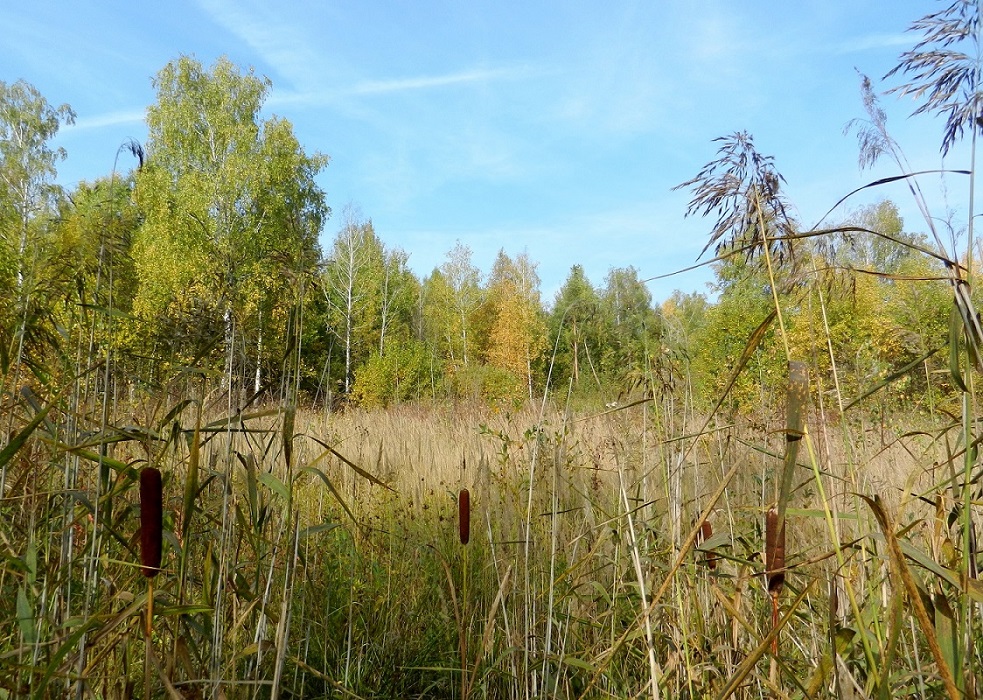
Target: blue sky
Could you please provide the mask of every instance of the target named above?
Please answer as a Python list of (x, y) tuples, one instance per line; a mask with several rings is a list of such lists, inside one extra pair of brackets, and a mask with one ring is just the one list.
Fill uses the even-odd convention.
[[(810, 226), (844, 193), (893, 169), (859, 172), (855, 137), (842, 134), (848, 120), (862, 115), (856, 68), (879, 80), (917, 37), (905, 31), (912, 21), (943, 6), (935, 2), (836, 0), (789, 2), (516, 2), (508, 1), (272, 2), (268, 0), (202, 0), (195, 2), (0, 2), (4, 27), (0, 58), (0, 81), (28, 80), (53, 104), (70, 103), (79, 119), (57, 137), (69, 156), (59, 167), (64, 185), (109, 174), (121, 142), (145, 139), (144, 110), (155, 98), (150, 79), (168, 60), (191, 53), (208, 67), (221, 54), (273, 81), (265, 111), (290, 119), (303, 146), (332, 158), (320, 180), (335, 214), (323, 233), (326, 247), (336, 232), (344, 205), (355, 204), (386, 243), (409, 251), (411, 267), (422, 276), (439, 264), (458, 239), (474, 251), (474, 262), (487, 273), (498, 249), (528, 253), (539, 265), (544, 300), (550, 301), (575, 262), (583, 265), (594, 284), (601, 284), (609, 268), (634, 265), (645, 279), (693, 264), (704, 246), (711, 222), (684, 218), (688, 194), (671, 191), (715, 156), (713, 138), (746, 129), (789, 181), (785, 190), (800, 221)], [(886, 95), (889, 124), (916, 169), (940, 168), (938, 121), (908, 117), (916, 103)], [(655, 300), (665, 299), (674, 288), (702, 292), (711, 275), (707, 269), (649, 283)], [(886, 196), (898, 200), (910, 231), (925, 230), (901, 188), (896, 187), (855, 199), (854, 206)], [(936, 207), (957, 206), (963, 182), (926, 182)], [(965, 168), (968, 148), (956, 146), (946, 165)]]

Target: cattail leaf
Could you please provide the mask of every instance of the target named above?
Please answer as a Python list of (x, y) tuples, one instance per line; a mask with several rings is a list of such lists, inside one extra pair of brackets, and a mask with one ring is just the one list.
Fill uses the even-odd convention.
[[(99, 447), (131, 441), (137, 441), (145, 443), (154, 442), (161, 438), (155, 431), (136, 426), (124, 426), (99, 433), (87, 439), (73, 445), (72, 449)], [(169, 439), (173, 440), (173, 427), (172, 434)]]
[(967, 584), (966, 593), (972, 601), (979, 604), (983, 604), (983, 582), (978, 579), (968, 579)]
[[(207, 423), (202, 429), (203, 431), (207, 430), (224, 429), (232, 425), (241, 424), (248, 420), (252, 420), (272, 416), (276, 416), (280, 414), (280, 409), (276, 408), (261, 410), (247, 414), (241, 413)], [(270, 432), (265, 429), (256, 432)]]
[[(50, 658), (44, 674), (36, 688), (34, 697), (42, 698), (47, 696), (45, 692), (47, 685), (58, 669), (69, 652), (77, 652), (79, 640), (94, 628), (102, 626), (105, 622), (102, 616), (91, 616), (88, 620), (79, 625)], [(136, 608), (143, 604), (143, 600), (136, 603), (131, 603), (130, 608), (135, 612)]]
[(968, 356), (970, 364), (978, 370), (983, 372), (983, 325), (981, 325), (981, 318), (975, 307), (971, 294), (969, 284), (961, 278), (954, 278), (952, 282), (954, 294), (954, 303), (961, 323)]
[(935, 628), (942, 654), (951, 669), (957, 670), (962, 668), (961, 653), (956, 616), (946, 596), (937, 592), (932, 598), (933, 602)]
[(941, 565), (937, 562), (928, 554), (917, 547), (907, 540), (899, 539), (898, 543), (903, 555), (933, 574), (938, 578), (946, 581), (957, 589), (961, 588), (959, 581), (958, 574)]
[[(789, 507), (786, 511), (786, 516), (804, 517), (824, 519), (828, 518), (828, 514), (825, 510), (819, 509), (815, 509), (793, 508)], [(837, 511), (836, 517), (840, 520), (849, 520), (856, 521), (859, 519), (856, 513), (841, 511)]]
[(842, 197), (821, 217), (820, 222), (825, 219), (842, 204), (848, 199), (854, 195), (866, 189), (876, 187), (927, 174), (950, 174), (969, 175), (972, 173), (968, 170), (956, 169), (931, 169), (882, 178), (866, 184), (853, 190)]
[[(512, 570), (511, 564), (502, 578), (495, 597), (488, 611), (485, 623), (480, 652), (475, 661), (475, 667), (479, 666), (483, 659), (491, 650), (496, 616), (509, 582)], [(469, 682), (465, 697), (470, 697), (472, 687), (477, 677), (473, 675)]]
[(0, 468), (7, 464), (14, 455), (19, 451), (30, 436), (45, 419), (54, 404), (53, 403), (41, 409), (29, 423), (13, 437), (10, 441), (0, 452)]
[(564, 655), (562, 658), (562, 663), (572, 667), (590, 672), (594, 672), (595, 666), (584, 660), (570, 655)]
[(161, 431), (166, 425), (172, 421), (190, 404), (194, 403), (194, 399), (185, 399), (180, 401), (172, 408), (158, 424), (158, 431)]
[(115, 459), (71, 446), (64, 445), (61, 447), (69, 453), (110, 468), (118, 473), (123, 474), (133, 481), (139, 480), (139, 472), (129, 464), (123, 462)]
[(301, 473), (310, 473), (317, 477), (322, 481), (339, 503), (353, 522), (357, 522), (353, 513), (347, 503), (328, 476), (321, 470), (311, 466), (307, 466), (301, 469)]
[(289, 493), (285, 484), (271, 473), (267, 472), (261, 472), (258, 477), (258, 481), (282, 498), (284, 501), (288, 500)]
[(259, 496), (257, 487), (256, 464), (255, 457), (250, 454), (244, 455), (236, 451), (236, 455), (245, 470), (247, 486), (247, 496), (251, 518), (255, 522), (258, 518), (261, 505), (259, 501)]
[(954, 302), (950, 316), (949, 329), (949, 368), (951, 377), (956, 385), (962, 392), (967, 393), (968, 389), (966, 384), (962, 376), (959, 357), (960, 337), (961, 323), (958, 310)]
[[(47, 433), (54, 434), (58, 428), (47, 417), (48, 412), (43, 410), (39, 399), (30, 385), (25, 385), (20, 390), (20, 394), (22, 398), (26, 403), (36, 414), (43, 412), (45, 413), (44, 422)], [(58, 397), (66, 391), (63, 388), (56, 396), (49, 405), (48, 409), (55, 404)]]
[(731, 545), (730, 535), (726, 532), (719, 532), (706, 539), (698, 545), (697, 549), (704, 551), (713, 550), (722, 547), (726, 547)]
[(36, 542), (32, 539), (28, 544), (24, 559), (26, 567), (28, 585), (34, 586), (37, 576), (37, 549)]
[(697, 434), (702, 434), (713, 419), (713, 417), (733, 388), (738, 378), (751, 358), (777, 316), (777, 311), (773, 308), (766, 317), (750, 335), (740, 356), (733, 367), (723, 390), (706, 418)]
[(747, 678), (761, 659), (773, 645), (782, 629), (798, 614), (798, 608), (809, 595), (816, 580), (814, 579), (806, 584), (798, 595), (788, 607), (787, 611), (772, 628), (768, 635), (761, 639), (759, 645), (746, 656), (724, 686), (715, 697), (716, 700), (727, 700), (743, 686)]
[(340, 526), (336, 523), (320, 523), (322, 524), (312, 525), (302, 529), (299, 533), (299, 537), (303, 539), (319, 533), (330, 531)]
[(312, 467), (329, 455), (334, 456), (358, 474), (372, 483), (381, 486), (387, 490), (394, 491), (394, 489), (370, 473), (360, 467), (329, 445), (316, 437), (311, 436), (312, 440), (325, 448), (323, 452), (310, 462), (308, 463), (307, 467)]
[(199, 485), (200, 453), (201, 438), (200, 427), (200, 415), (190, 441), (188, 467), (185, 479), (182, 518), (182, 534), (186, 539), (191, 529), (191, 523), (194, 514)]
[(37, 639), (37, 634), (33, 609), (28, 600), (26, 586), (20, 586), (18, 590), (16, 598), (16, 610), (17, 622), (22, 636), (25, 643), (30, 644), (36, 643)]
[(113, 307), (108, 307), (101, 305), (86, 303), (79, 303), (77, 307), (113, 318), (124, 320), (131, 320), (135, 318), (132, 314)]
[(868, 504), (878, 522), (886, 542), (891, 568), (892, 585), (902, 585), (907, 594), (908, 600), (921, 629), (937, 667), (947, 694), (950, 700), (959, 700), (961, 695), (955, 683), (951, 668), (942, 651), (935, 629), (935, 625), (927, 610), (917, 583), (908, 566), (900, 542), (895, 533), (892, 519), (884, 507), (879, 496), (872, 498), (858, 494)]
[(153, 467), (147, 467), (140, 471), (140, 486), (141, 524), (140, 529), (142, 574), (147, 577), (152, 577), (159, 573), (162, 557), (163, 505), (162, 476), (160, 471)]
[(184, 556), (184, 549), (181, 542), (172, 530), (165, 528), (162, 533), (162, 539), (167, 542), (176, 553), (180, 557)]
[(214, 607), (198, 604), (186, 604), (182, 605), (169, 605), (155, 606), (155, 615), (163, 617), (204, 614), (208, 614), (214, 612)]

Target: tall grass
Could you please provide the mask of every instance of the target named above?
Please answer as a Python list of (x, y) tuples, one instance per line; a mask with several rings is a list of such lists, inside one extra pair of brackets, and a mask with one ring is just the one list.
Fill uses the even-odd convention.
[[(811, 451), (793, 481), (784, 567), (768, 555), (765, 518), (777, 479), (755, 465), (781, 459), (785, 417), (778, 414), (763, 431), (738, 422), (687, 439), (688, 450), (643, 403), (622, 411), (570, 416), (563, 409), (505, 414), (477, 406), (462, 411), (408, 406), (386, 412), (325, 415), (297, 411), (291, 429), (287, 412), (273, 407), (227, 416), (207, 397), (199, 402), (127, 406), (147, 427), (122, 426), (72, 442), (61, 430), (67, 416), (56, 402), (40, 421), (24, 401), (14, 408), (28, 435), (8, 461), (12, 486), (5, 498), (3, 587), (10, 620), (0, 658), (7, 695), (124, 697), (145, 691), (153, 696), (216, 697), (530, 697), (632, 696), (681, 697), (822, 694), (840, 682), (883, 697), (921, 682), (927, 698), (942, 690), (944, 675), (922, 620), (899, 602), (897, 559), (885, 538), (891, 532), (932, 618), (943, 619), (948, 587), (959, 583), (944, 557), (949, 529), (944, 510), (911, 494), (933, 493), (938, 475), (924, 467), (944, 458), (944, 446), (927, 435), (902, 435), (885, 447), (875, 433), (855, 435), (855, 445), (823, 443), (824, 460)], [(163, 476), (163, 550), (146, 663), (141, 613), (149, 604), (137, 545), (139, 464), (153, 463)], [(880, 493), (883, 513), (902, 512), (899, 533), (878, 523), (878, 510), (853, 508), (848, 463), (853, 453), (863, 466), (866, 493)], [(115, 502), (110, 516), (87, 496), (98, 474), (97, 444), (106, 444), (111, 478), (102, 500)], [(702, 554), (689, 552), (708, 502), (724, 482), (726, 495), (713, 505), (714, 534), (701, 540)], [(830, 621), (829, 581), (850, 582), (852, 600)], [(80, 489), (63, 490), (61, 462), (68, 456), (80, 458)], [(460, 489), (467, 488), (473, 514), (467, 548), (461, 546)], [(785, 571), (788, 597), (773, 596), (775, 570)], [(346, 460), (380, 479), (386, 487), (353, 472)], [(826, 517), (838, 522), (838, 540), (831, 542)], [(85, 586), (96, 556), (100, 581)]]

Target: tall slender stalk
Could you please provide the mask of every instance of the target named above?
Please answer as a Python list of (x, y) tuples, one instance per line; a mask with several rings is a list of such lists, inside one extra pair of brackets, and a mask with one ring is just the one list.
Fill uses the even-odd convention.
[(630, 551), (638, 585), (646, 643), (646, 650), (650, 676), (649, 681), (652, 700), (660, 700), (661, 696), (660, 687), (660, 682), (662, 674), (656, 659), (652, 621), (647, 598), (645, 578), (642, 567), (640, 547), (632, 514), (633, 510), (628, 499), (622, 460), (616, 459), (618, 467), (621, 502), (625, 510), (625, 516), (629, 537)]
[[(962, 550), (961, 582), (964, 589), (968, 586), (974, 554), (972, 542), (973, 506), (971, 485), (975, 458), (974, 442), (975, 398), (972, 366), (980, 367), (980, 338), (979, 316), (972, 309), (972, 300), (969, 294), (974, 276), (975, 172), (977, 134), (983, 127), (983, 24), (980, 0), (956, 0), (945, 8), (913, 22), (910, 29), (921, 34), (921, 38), (912, 49), (903, 53), (898, 64), (886, 76), (903, 76), (907, 81), (891, 90), (902, 95), (910, 95), (922, 101), (914, 113), (932, 113), (944, 116), (946, 121), (941, 146), (942, 156), (946, 155), (952, 146), (969, 131), (970, 137), (970, 159), (965, 284), (956, 286), (957, 304), (963, 319), (969, 372), (963, 384), (962, 417), (962, 437), (965, 448), (963, 465), (961, 502)], [(963, 690), (964, 678), (974, 678), (974, 654), (968, 652), (975, 637), (971, 603), (967, 595), (960, 597), (960, 618), (966, 667), (953, 669), (956, 684)]]

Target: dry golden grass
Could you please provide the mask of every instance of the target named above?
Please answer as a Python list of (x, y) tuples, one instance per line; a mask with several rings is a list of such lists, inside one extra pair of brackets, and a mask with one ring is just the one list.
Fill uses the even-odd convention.
[[(364, 697), (523, 697), (528, 693), (573, 698), (657, 693), (665, 697), (794, 693), (796, 687), (832, 688), (838, 662), (867, 690), (899, 687), (917, 677), (931, 690), (938, 679), (918, 625), (883, 617), (902, 596), (885, 553), (882, 530), (859, 495), (876, 495), (898, 522), (909, 557), (925, 557), (913, 580), (946, 588), (955, 531), (947, 517), (952, 500), (938, 482), (946, 474), (944, 441), (860, 424), (819, 426), (810, 414), (789, 502), (782, 597), (769, 595), (767, 568), (781, 568), (766, 552), (766, 518), (785, 435), (780, 427), (720, 424), (697, 436), (667, 428), (655, 406), (644, 405), (586, 416), (531, 408), (510, 414), (476, 406), (436, 407), (407, 406), (376, 412), (307, 413), (262, 407), (232, 421), (220, 414), (198, 418), (190, 407), (160, 426), (161, 406), (143, 416), (156, 435), (110, 445), (111, 473), (98, 518), (81, 500), (69, 511), (55, 508), (66, 450), (38, 433), (23, 447), (43, 468), (11, 462), (8, 484), (23, 496), (5, 499), (8, 561), (3, 580), (24, 619), (8, 636), (0, 658), (33, 693), (73, 687), (80, 668), (107, 697), (120, 696), (111, 680), (136, 652), (144, 634), (133, 622), (143, 605), (139, 552), (135, 547), (137, 479), (123, 468), (149, 462), (164, 474), (164, 552), (155, 585), (155, 623), (146, 658), (160, 660), (160, 671), (128, 674), (130, 690), (172, 687), (191, 697), (219, 687), (231, 695), (275, 685), (309, 697), (350, 691)], [(723, 488), (708, 529), (698, 528), (709, 555), (682, 551), (712, 493)], [(461, 489), (467, 489), (472, 513), (468, 547), (460, 546)], [(843, 589), (837, 620), (829, 622), (827, 593), (831, 579)], [(77, 619), (91, 621), (87, 637), (71, 637)], [(92, 569), (111, 587), (83, 587)], [(779, 675), (755, 666), (769, 651)], [(90, 469), (78, 482), (94, 490), (100, 483)], [(830, 647), (830, 624), (847, 630)]]

